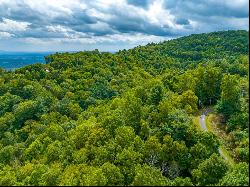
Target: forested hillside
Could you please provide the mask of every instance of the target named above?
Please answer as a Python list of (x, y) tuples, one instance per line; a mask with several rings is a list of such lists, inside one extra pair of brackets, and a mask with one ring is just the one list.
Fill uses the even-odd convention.
[[(248, 111), (249, 89), (249, 31), (222, 31), (213, 33), (192, 35), (156, 44), (153, 43), (128, 50), (123, 50), (113, 54), (96, 50), (74, 53), (57, 53), (46, 57), (46, 64), (37, 64), (28, 66), (12, 71), (0, 70), (0, 185), (169, 185), (248, 185), (249, 175), (249, 129), (248, 125), (249, 117)], [(219, 114), (223, 115), (226, 127), (226, 133), (230, 134), (232, 140), (235, 164), (231, 165), (221, 157), (218, 151), (220, 144), (217, 137), (211, 132), (200, 131), (192, 121), (192, 117), (199, 113), (199, 109), (207, 106), (213, 106)]]

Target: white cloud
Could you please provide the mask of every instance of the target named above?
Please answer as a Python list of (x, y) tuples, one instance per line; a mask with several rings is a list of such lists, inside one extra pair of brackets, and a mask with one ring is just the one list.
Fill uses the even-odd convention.
[(72, 11), (76, 8), (79, 9), (85, 9), (86, 7), (86, 5), (80, 2), (82, 1), (78, 0), (41, 0), (37, 1), (31, 0), (27, 0), (23, 1), (23, 3), (30, 7), (33, 10), (35, 10), (44, 15), (51, 17), (55, 17), (63, 15), (70, 15), (74, 12)]
[(31, 23), (25, 22), (20, 22), (4, 18), (3, 19), (2, 23), (1, 21), (0, 24), (0, 30), (3, 31), (9, 31), (13, 32), (18, 31), (25, 31)]
[(0, 30), (0, 39), (4, 39), (9, 38), (13, 36), (14, 36), (14, 35), (7, 32), (1, 32)]
[(247, 7), (248, 7), (249, 1), (247, 0), (229, 0), (223, 1), (213, 0), (215, 4), (216, 3), (225, 4), (226, 6), (234, 8), (243, 8), (243, 9)]
[(76, 38), (87, 37), (87, 34), (79, 32), (77, 32), (73, 30), (70, 28), (59, 25), (55, 25), (57, 26), (46, 26), (46, 27), (50, 33), (51, 32), (62, 34), (65, 38), (69, 38), (73, 39)]
[(114, 43), (112, 44), (119, 43), (128, 43), (138, 45), (142, 45), (146, 44), (150, 42), (160, 42), (166, 40), (173, 39), (170, 37), (164, 37), (151, 35), (147, 35), (138, 33), (133, 35), (126, 33), (128, 34), (115, 34), (103, 36), (94, 36), (86, 38), (82, 37), (83, 38), (60, 38), (46, 39), (30, 38), (26, 38), (25, 37), (24, 42), (33, 44), (42, 45), (49, 44), (54, 45), (52, 44), (69, 43), (88, 44), (93, 44), (110, 43)]
[(151, 42), (159, 42), (161, 41), (170, 39), (172, 37), (167, 37), (159, 36), (149, 35), (138, 33), (132, 35), (127, 33), (125, 34), (116, 34), (110, 35), (103, 37), (99, 38), (99, 41), (104, 42), (108, 41), (111, 42), (128, 42), (132, 44), (145, 44)]
[(0, 38), (11, 38), (17, 41), (22, 45), (22, 41), (27, 44), (49, 46), (55, 44), (56, 47), (65, 44), (71, 46), (77, 44), (87, 46), (101, 44), (101, 45), (110, 44), (116, 45), (125, 44), (141, 45), (143, 43), (156, 42), (179, 36), (195, 33), (208, 32), (220, 30), (237, 29), (248, 29), (248, 4), (248, 0), (150, 0), (130, 0), (130, 4), (125, 0), (36, 0), (0, 0)]
[(114, 15), (107, 13), (101, 12), (95, 9), (95, 8), (91, 8), (87, 10), (88, 15), (102, 20), (109, 20), (114, 17)]

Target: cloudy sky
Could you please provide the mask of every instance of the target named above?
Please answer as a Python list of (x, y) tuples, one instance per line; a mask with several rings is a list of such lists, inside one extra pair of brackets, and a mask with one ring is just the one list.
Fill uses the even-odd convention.
[(114, 51), (125, 48), (130, 48), (139, 45), (143, 45), (150, 42), (157, 42), (195, 33), (200, 33), (223, 30), (241, 29), (248, 30), (249, 11), (248, 6), (248, 0), (0, 0), (0, 50), (11, 51), (73, 51), (98, 49), (102, 51)]

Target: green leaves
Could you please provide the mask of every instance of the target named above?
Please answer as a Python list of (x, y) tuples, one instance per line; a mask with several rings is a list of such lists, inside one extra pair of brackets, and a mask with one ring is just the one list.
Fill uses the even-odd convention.
[(11, 112), (13, 108), (12, 107), (16, 104), (17, 104), (22, 100), (21, 97), (14, 95), (13, 95), (8, 92), (2, 96), (0, 96), (0, 116), (4, 115), (7, 112)]
[(135, 137), (134, 129), (132, 127), (128, 126), (124, 126), (120, 127), (116, 129), (115, 141), (119, 147), (120, 145), (121, 147), (122, 148), (127, 148), (133, 145)]
[(112, 186), (122, 185), (124, 182), (124, 177), (121, 172), (119, 168), (113, 164), (112, 164), (108, 162), (104, 163), (101, 167), (102, 171), (104, 174), (107, 180), (107, 185)]
[(243, 162), (238, 164), (237, 164), (232, 168), (228, 171), (227, 172), (223, 178), (221, 179), (217, 185), (222, 186), (248, 186), (249, 184), (249, 165), (247, 163)]
[(1, 171), (0, 169), (0, 185), (3, 186), (12, 186), (16, 185), (16, 178), (15, 173), (11, 167), (7, 165), (8, 166), (4, 167)]
[(154, 186), (166, 186), (170, 184), (170, 180), (163, 176), (160, 170), (149, 166), (145, 164), (141, 166), (139, 164), (136, 168), (135, 174), (136, 172), (132, 185), (135, 186), (149, 186), (147, 185)]
[(138, 164), (142, 163), (142, 157), (143, 155), (141, 153), (134, 151), (132, 147), (128, 147), (130, 148), (125, 149), (120, 153), (118, 153), (116, 157), (115, 164), (120, 168), (121, 172), (124, 176), (125, 181), (125, 185), (127, 185), (131, 183), (132, 182), (135, 175), (135, 166)]
[(224, 175), (227, 171), (228, 169), (228, 165), (224, 159), (216, 154), (213, 154), (211, 157), (200, 164), (196, 170), (195, 168), (192, 172), (192, 175), (197, 185), (215, 185)]
[(240, 93), (239, 80), (238, 82), (239, 77), (235, 75), (234, 75), (226, 74), (228, 75), (224, 75), (221, 85), (221, 99), (219, 103), (218, 104), (217, 111), (223, 113), (223, 114), (227, 120), (234, 112), (236, 112), (240, 110), (240, 103), (239, 101), (240, 97)]
[(39, 107), (38, 102), (30, 100), (26, 101), (25, 101), (15, 106), (13, 111), (16, 119), (16, 128), (20, 128), (26, 120), (31, 119), (37, 118), (36, 117), (36, 115), (39, 110)]
[(184, 109), (186, 109), (187, 113), (192, 114), (196, 113), (198, 110), (197, 105), (198, 101), (198, 97), (195, 94), (195, 93), (190, 90), (186, 91), (182, 93), (180, 101)]

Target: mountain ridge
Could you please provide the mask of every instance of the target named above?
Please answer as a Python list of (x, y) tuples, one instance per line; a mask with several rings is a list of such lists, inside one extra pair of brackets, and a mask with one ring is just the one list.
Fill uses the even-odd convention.
[[(249, 88), (248, 32), (235, 31), (219, 33), (221, 40), (211, 34), (188, 37), (160, 44), (152, 44), (118, 52), (114, 54), (97, 50), (74, 53), (56, 53), (46, 57), (46, 64), (33, 64), (11, 71), (0, 69), (0, 185), (31, 186), (29, 185), (68, 186), (102, 186), (106, 185), (123, 186), (135, 185), (140, 186), (188, 186), (249, 185), (249, 116), (248, 112)], [(223, 133), (226, 137), (223, 142), (223, 148), (227, 149), (235, 164), (231, 164), (219, 154), (220, 141), (216, 135), (209, 131), (205, 132), (200, 130), (193, 119), (200, 115), (201, 110), (207, 107), (213, 108), (223, 125), (219, 124)]]

